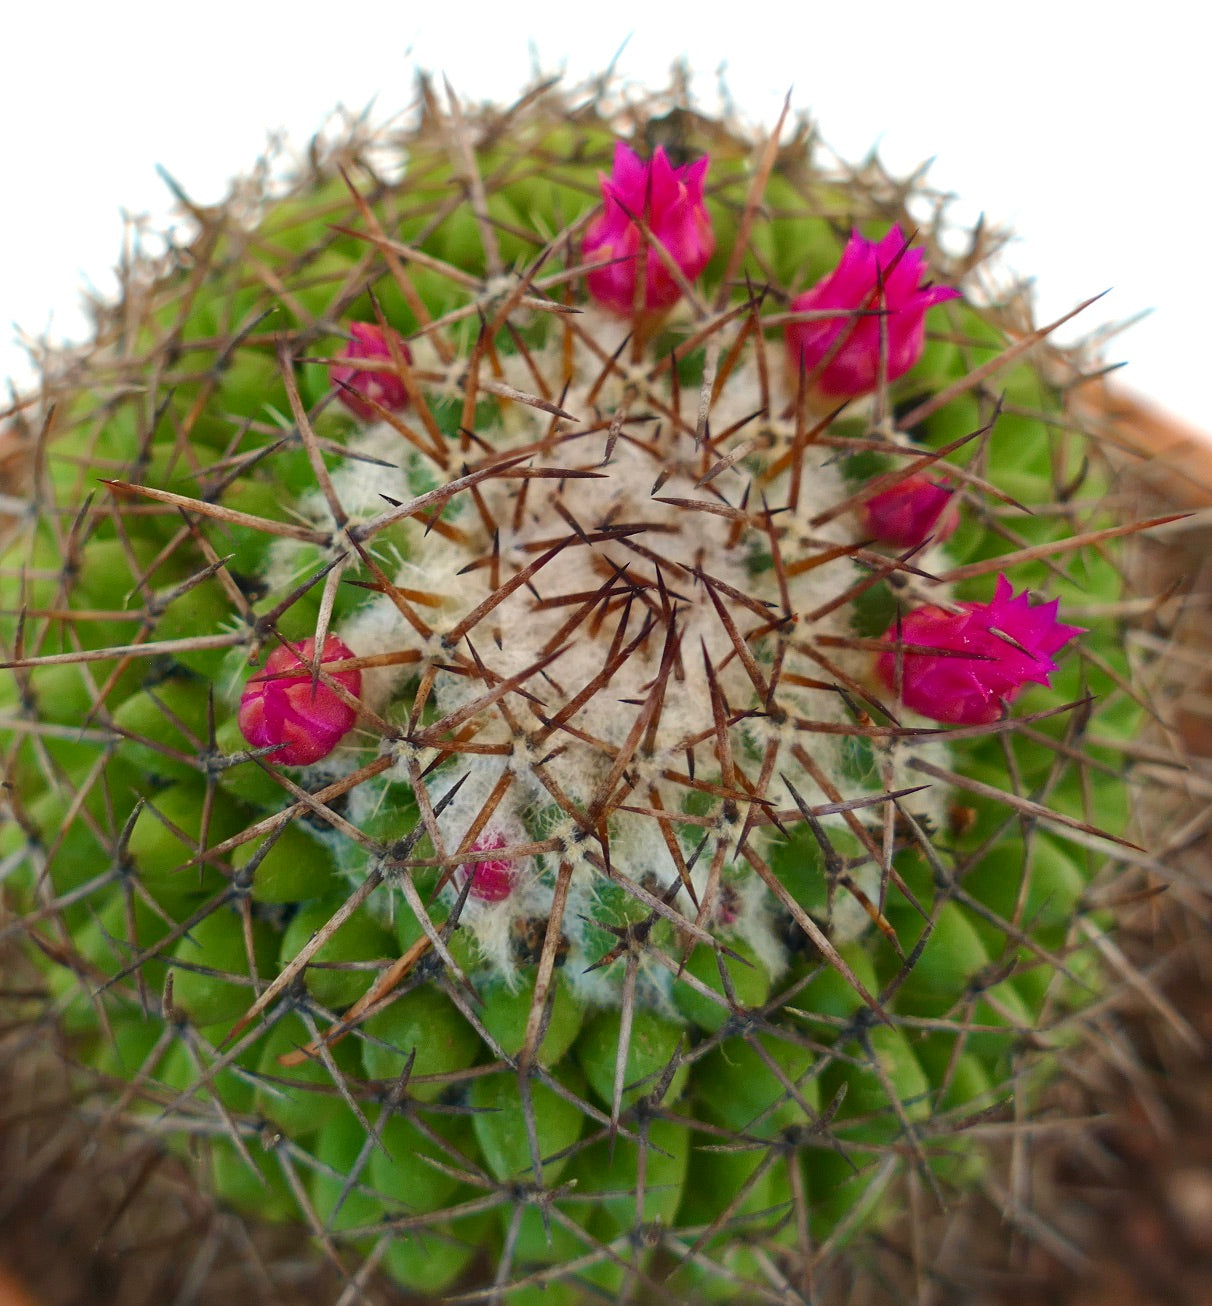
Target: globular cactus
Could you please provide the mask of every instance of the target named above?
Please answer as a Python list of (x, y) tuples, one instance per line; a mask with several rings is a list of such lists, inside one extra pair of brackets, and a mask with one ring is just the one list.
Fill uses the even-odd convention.
[(411, 1292), (514, 1303), (649, 1300), (808, 1301), (820, 1266), (894, 1215), (906, 1179), (944, 1199), (984, 1164), (966, 1129), (996, 1113), (1028, 1118), (1039, 1082), (1101, 987), (1098, 947), (1120, 875), (1147, 860), (1125, 840), (1127, 754), (1140, 720), (1116, 540), (1140, 526), (1115, 518), (1108, 468), (1067, 402), (1080, 362), (1051, 352), (1017, 292), (1000, 295), (981, 267), (998, 242), (985, 230), (947, 254), (943, 198), (889, 180), (873, 162), (844, 176), (819, 167), (805, 129), (754, 141), (677, 103), (534, 93), (508, 111), (467, 111), (424, 86), (417, 125), (398, 137), (350, 136), (320, 148), (286, 193), (243, 187), (162, 260), (137, 263), (88, 352), (59, 360), (42, 396), (17, 413), (31, 450), (28, 493), (3, 550), (4, 893), (45, 985), (29, 1027), (61, 1030), (80, 1068), (83, 1109), (160, 1133), (222, 1202), (264, 1220), (295, 1221), (348, 1269), (364, 1255)]

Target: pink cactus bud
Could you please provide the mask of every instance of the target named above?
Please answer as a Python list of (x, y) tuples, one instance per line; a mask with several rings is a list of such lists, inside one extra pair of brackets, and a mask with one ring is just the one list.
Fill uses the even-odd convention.
[[(950, 287), (922, 285), (925, 255), (921, 250), (909, 250), (900, 226), (894, 226), (881, 242), (871, 242), (854, 230), (836, 269), (791, 303), (792, 312), (842, 310), (840, 316), (794, 323), (787, 327), (786, 338), (794, 374), (804, 371), (811, 386), (827, 400), (857, 397), (872, 392), (878, 385), (882, 312), (887, 338), (886, 380), (895, 381), (918, 362), (924, 347), (924, 315), (932, 305), (957, 297), (960, 292)], [(857, 310), (869, 315), (855, 316)]]
[[(590, 223), (583, 239), (583, 256), (588, 263), (613, 258), (622, 261), (586, 274), (591, 296), (607, 308), (627, 317), (634, 311), (642, 236), (634, 218), (642, 218), (653, 238), (667, 250), (688, 281), (693, 281), (702, 271), (716, 246), (711, 221), (703, 202), (703, 181), (710, 162), (707, 155), (678, 169), (671, 165), (663, 149), (658, 146), (650, 163), (644, 161), (622, 142), (616, 144), (612, 176), (600, 178), (605, 211)], [(649, 245), (645, 269), (644, 306), (647, 310), (665, 310), (678, 301), (682, 291), (655, 249)]]
[[(508, 898), (512, 892), (517, 874), (513, 863), (510, 859), (487, 858), (464, 864), (462, 870), (463, 878), (470, 870), (471, 876), (470, 896), (487, 903), (496, 903)], [(503, 835), (496, 831), (483, 834), (472, 846), (473, 852), (490, 852), (507, 846)]]
[[(993, 600), (988, 603), (964, 603), (962, 612), (952, 614), (931, 605), (909, 612), (900, 622), (900, 649), (881, 653), (877, 666), (879, 678), (907, 707), (941, 722), (970, 725), (989, 724), (1002, 718), (1003, 704), (1011, 702), (1028, 682), (1048, 686), (1056, 665), (1051, 656), (1083, 630), (1057, 621), (1057, 600), (1031, 607), (1026, 589), (1016, 597), (1009, 579), (999, 574)], [(883, 638), (895, 644), (899, 634), (894, 624)]]
[[(281, 645), (270, 654), (263, 672), (248, 679), (242, 695), (238, 719), (243, 735), (252, 746), (284, 745), (268, 756), (277, 764), (302, 767), (328, 756), (354, 724), (357, 712), (321, 681), (313, 688), (311, 671), (302, 664), (314, 658), (315, 640), (309, 637), (296, 646)], [(352, 658), (356, 655), (337, 637), (329, 633), (323, 646), (322, 665)], [(361, 691), (361, 672), (355, 668), (331, 673), (333, 679), (356, 697)]]
[(960, 518), (953, 490), (924, 476), (911, 476), (863, 502), (863, 515), (865, 530), (880, 542), (900, 548), (916, 547), (932, 537), (935, 543), (941, 543), (950, 537), (958, 527)]
[[(338, 386), (338, 397), (362, 421), (372, 421), (379, 415), (368, 400), (372, 400), (391, 412), (398, 412), (407, 406), (409, 398), (403, 381), (396, 371), (389, 340), (393, 342), (404, 360), (411, 364), (412, 355), (402, 338), (394, 330), (381, 328), (377, 323), (355, 322), (349, 327), (352, 338), (343, 349), (340, 357), (351, 361), (330, 364), (329, 372), (332, 382)], [(362, 359), (381, 366), (368, 369), (357, 365)]]

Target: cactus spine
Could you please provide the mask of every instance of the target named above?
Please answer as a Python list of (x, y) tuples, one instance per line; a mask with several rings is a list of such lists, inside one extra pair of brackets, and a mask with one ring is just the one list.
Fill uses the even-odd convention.
[[(200, 1180), (234, 1208), (308, 1227), (321, 1254), (350, 1266), (363, 1254), (412, 1292), (502, 1301), (811, 1300), (813, 1267), (895, 1206), (887, 1194), (908, 1175), (940, 1193), (979, 1166), (964, 1126), (1031, 1089), (1099, 980), (1090, 937), (1124, 863), (1123, 743), (1138, 729), (1105, 468), (1067, 407), (1066, 374), (1013, 298), (997, 303), (980, 285), (986, 233), (958, 260), (940, 248), (944, 206), (911, 242), (906, 191), (869, 166), (843, 179), (818, 170), (805, 134), (755, 143), (678, 105), (577, 103), (546, 88), (507, 112), (468, 113), (425, 90), (419, 125), (398, 140), (345, 139), (282, 195), (201, 213), (197, 240), (135, 276), (84, 362), (48, 384), (50, 404), (26, 415), (34, 448), (29, 498), (4, 551), (5, 891), (44, 976), (45, 1002), (31, 1019), (67, 1031), (94, 1110), (144, 1120), (197, 1157)], [(598, 194), (620, 133), (653, 163), (638, 205)], [(844, 312), (806, 287), (875, 253), (883, 260), (868, 297)], [(660, 228), (667, 187), (703, 192), (702, 209)], [(958, 669), (985, 698), (955, 707)], [(870, 384), (846, 382), (865, 338)], [(919, 539), (877, 536), (883, 511)], [(887, 507), (908, 486), (929, 502)]]

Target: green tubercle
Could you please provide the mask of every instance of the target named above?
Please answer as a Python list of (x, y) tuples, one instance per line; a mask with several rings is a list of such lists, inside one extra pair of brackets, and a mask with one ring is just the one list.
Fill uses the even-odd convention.
[[(5, 775), (0, 881), (45, 987), (36, 1018), (68, 1040), (83, 1102), (156, 1130), (222, 1206), (296, 1229), (422, 1298), (481, 1293), (509, 1305), (794, 1300), (815, 1247), (843, 1247), (894, 1218), (907, 1183), (963, 1187), (987, 1164), (967, 1131), (984, 1111), (1029, 1119), (1037, 1065), (1077, 1035), (1071, 1016), (1105, 986), (1092, 940), (1147, 857), (1122, 841), (1145, 698), (1124, 575), (1107, 461), (1069, 401), (1079, 357), (1023, 347), (1024, 303), (983, 292), (979, 259), (948, 257), (942, 216), (914, 225), (904, 190), (872, 165), (843, 177), (820, 167), (804, 134), (770, 147), (688, 112), (664, 162), (691, 231), (652, 183), (643, 232), (600, 186), (623, 136), (654, 171), (646, 136), (672, 127), (664, 101), (608, 109), (543, 88), (508, 114), (442, 112), (431, 90), (384, 171), (358, 132), (282, 193), (206, 213), (189, 265), (149, 268), (85, 360), (51, 389), (29, 500), (0, 536), (0, 739)], [(988, 603), (1000, 570), (1081, 626), (1048, 685), (1031, 684), (986, 725), (912, 712), (875, 668), (907, 612)], [(921, 357), (874, 390), (822, 408), (818, 380), (797, 373), (787, 341), (796, 302), (836, 268), (854, 229), (871, 242), (900, 227), (921, 233), (901, 254), (962, 295), (929, 307)], [(892, 548), (867, 534), (861, 506), (877, 481), (913, 470), (950, 479), (962, 519), (948, 543)], [(623, 267), (651, 237), (685, 281), (668, 304), (621, 317), (593, 287), (599, 222), (613, 222)], [(247, 685), (277, 648), (337, 637), (356, 666), (261, 680), (264, 749), (248, 744)], [(332, 372), (351, 360), (352, 326), (407, 346), (369, 362), (392, 380), (365, 421)], [(272, 746), (335, 699), (354, 724), (308, 766), (285, 765)], [(892, 268), (881, 268), (877, 298), (855, 310), (898, 336)]]

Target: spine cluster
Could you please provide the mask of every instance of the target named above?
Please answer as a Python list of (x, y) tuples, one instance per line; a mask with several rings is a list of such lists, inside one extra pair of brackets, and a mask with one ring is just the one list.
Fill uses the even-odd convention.
[(1138, 852), (1123, 839), (1125, 764), (1140, 717), (1115, 540), (1138, 527), (1111, 519), (1099, 452), (1069, 412), (1061, 363), (1014, 303), (985, 303), (975, 244), (964, 277), (885, 177), (823, 175), (803, 140), (752, 142), (685, 112), (607, 119), (543, 91), (501, 119), (427, 101), (392, 184), (349, 144), (340, 167), (201, 233), (188, 261), (133, 284), (81, 377), (60, 386), (36, 436), (28, 507), (5, 541), (3, 755), (10, 820), (0, 836), (4, 890), (45, 987), (27, 1022), (59, 1033), (85, 1077), (80, 1097), (109, 1124), (187, 1139), (202, 1183), (225, 1205), (300, 1224), (344, 1275), (362, 1254), (408, 1290), (529, 1306), (652, 1299), (811, 1302), (824, 1255), (895, 1212), (890, 1184), (963, 1182), (970, 1124), (996, 1112), (1030, 1115), (1030, 1057), (1069, 1040), (1099, 979), (1090, 942)]

